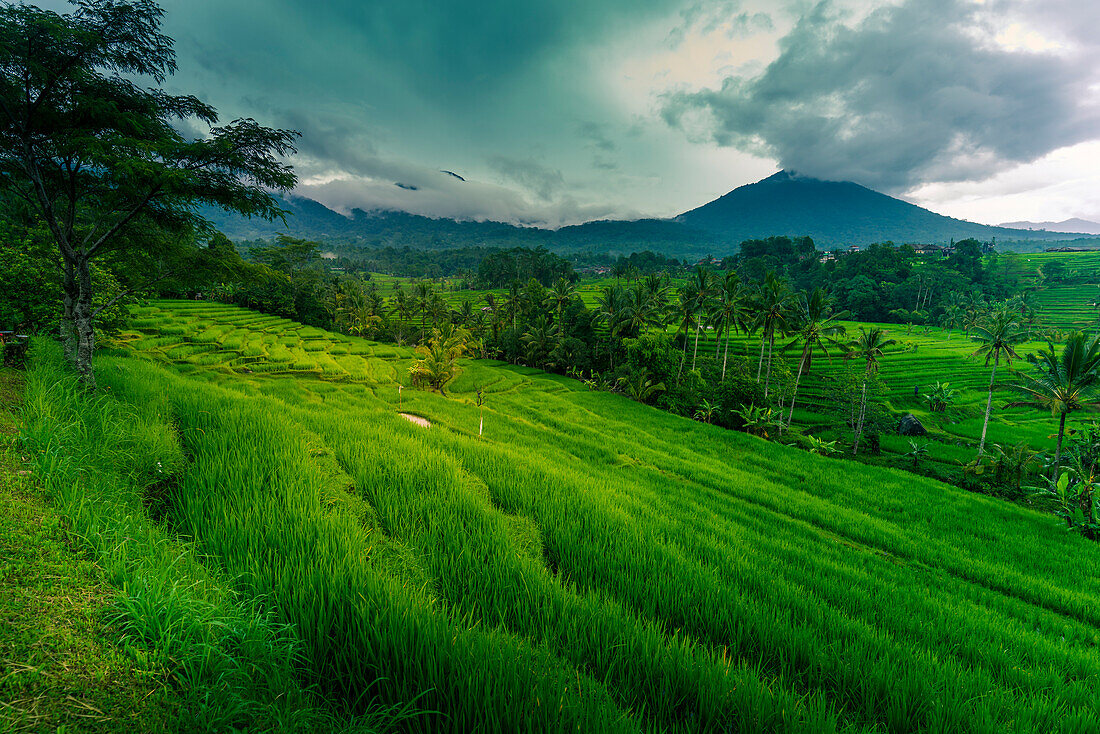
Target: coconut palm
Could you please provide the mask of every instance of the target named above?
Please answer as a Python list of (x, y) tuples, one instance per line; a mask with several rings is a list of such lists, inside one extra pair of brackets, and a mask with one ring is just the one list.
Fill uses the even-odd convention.
[(560, 327), (548, 321), (547, 316), (543, 315), (529, 325), (527, 332), (522, 335), (521, 340), (525, 344), (527, 364), (534, 367), (547, 368), (554, 366), (552, 356), (560, 341)]
[(696, 369), (696, 365), (700, 333), (704, 324), (706, 315), (711, 311), (715, 294), (715, 277), (711, 271), (701, 266), (697, 266), (689, 282), (691, 292), (694, 296), (697, 315), (692, 370)]
[(646, 291), (658, 309), (663, 312), (668, 311), (671, 291), (671, 287), (667, 274), (658, 275), (656, 274), (651, 274), (646, 276), (643, 282)]
[(800, 295), (792, 323), (794, 338), (781, 348), (785, 350), (800, 345), (802, 349), (791, 398), (790, 412), (787, 422), (788, 428), (792, 422), (799, 383), (802, 375), (810, 371), (815, 352), (819, 351), (830, 359), (829, 346), (840, 347), (838, 339), (845, 334), (846, 328), (837, 321), (848, 317), (848, 312), (832, 313), (832, 300), (824, 289), (816, 288), (812, 293)]
[(502, 306), (503, 311), (511, 321), (513, 328), (516, 328), (518, 321), (518, 317), (522, 304), (522, 296), (521, 285), (518, 280), (513, 280), (509, 285)]
[(988, 319), (975, 327), (972, 339), (980, 343), (979, 348), (969, 356), (985, 355), (985, 366), (989, 367), (992, 361), (992, 367), (988, 389), (987, 401), (978, 452), (979, 457), (983, 456), (989, 419), (991, 412), (996, 371), (1002, 355), (1010, 366), (1012, 358), (1019, 358), (1014, 348), (1026, 340), (1026, 334), (1019, 327), (1014, 315), (1002, 308), (992, 314)]
[(686, 354), (688, 346), (688, 334), (697, 328), (699, 320), (699, 300), (693, 285), (689, 282), (679, 290), (677, 303), (673, 311), (673, 322), (677, 327), (676, 336), (682, 336), (683, 344), (681, 363), (678, 372), (677, 381), (680, 377), (686, 360)]
[[(742, 284), (737, 273), (732, 271), (727, 273), (718, 290), (712, 315), (718, 326), (718, 338), (721, 339), (724, 332), (725, 338), (725, 343), (723, 351), (721, 379), (724, 380), (727, 368), (730, 333), (731, 328), (740, 329), (744, 327), (749, 315), (749, 292)], [(716, 359), (719, 352), (716, 348)]]
[(426, 345), (422, 344), (415, 349), (420, 358), (409, 367), (409, 373), (415, 385), (426, 385), (444, 395), (445, 384), (457, 374), (457, 361), (466, 351), (470, 335), (467, 331), (448, 322), (438, 329), (433, 329), (432, 336)]
[(868, 383), (872, 375), (879, 370), (879, 359), (885, 354), (885, 349), (896, 344), (896, 340), (886, 338), (885, 333), (881, 328), (866, 329), (860, 326), (860, 336), (849, 342), (847, 351), (845, 355), (845, 359), (860, 359), (864, 361), (865, 365), (861, 388), (860, 405), (854, 429), (853, 455), (857, 454), (863, 431), (866, 412)]
[(765, 377), (764, 398), (768, 397), (776, 331), (782, 332), (786, 327), (790, 313), (790, 303), (793, 295), (784, 279), (779, 277), (772, 271), (768, 271), (758, 293), (756, 301), (756, 323), (762, 327), (761, 338), (761, 353), (758, 368), (757, 382), (759, 382), (764, 361), (765, 344), (767, 348), (767, 369)]
[(550, 289), (545, 300), (545, 304), (548, 308), (552, 308), (557, 314), (557, 319), (559, 327), (561, 326), (564, 312), (565, 309), (574, 298), (576, 291), (574, 284), (562, 276), (554, 284)]
[(625, 290), (619, 285), (605, 286), (596, 297), (596, 315), (594, 319), (595, 323), (604, 325), (608, 331), (610, 347), (609, 351), (613, 368), (614, 342), (623, 327), (623, 321), (624, 313), (627, 309)]
[(1051, 410), (1052, 416), (1060, 416), (1053, 471), (1056, 479), (1060, 465), (1066, 418), (1070, 412), (1087, 409), (1092, 410), (1100, 409), (1100, 399), (1097, 395), (1100, 390), (1100, 337), (1090, 337), (1082, 332), (1075, 332), (1069, 336), (1059, 354), (1050, 343), (1036, 355), (1029, 355), (1027, 359), (1036, 365), (1036, 373), (1021, 373), (1013, 389), (1022, 394), (1025, 399), (1011, 403), (1010, 407), (1025, 406)]
[(667, 390), (662, 382), (654, 382), (647, 373), (637, 373), (629, 377), (620, 377), (616, 383), (625, 395), (636, 401), (646, 403), (658, 393)]
[(620, 330), (626, 337), (635, 337), (648, 328), (664, 324), (665, 313), (649, 290), (641, 283), (636, 283), (626, 294), (626, 303), (620, 324)]

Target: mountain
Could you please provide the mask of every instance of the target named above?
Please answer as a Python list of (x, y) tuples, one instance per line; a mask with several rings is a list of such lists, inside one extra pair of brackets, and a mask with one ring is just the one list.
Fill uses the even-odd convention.
[(648, 249), (680, 257), (716, 253), (722, 242), (713, 235), (673, 220), (645, 219), (628, 221), (600, 220), (553, 230), (491, 221), (461, 221), (445, 218), (434, 218), (391, 210), (367, 211), (357, 208), (344, 215), (308, 198), (291, 195), (280, 200), (281, 206), (288, 211), (285, 223), (248, 219), (211, 208), (201, 211), (224, 234), (236, 241), (271, 237), (280, 234), (324, 240), (340, 244), (373, 247), (408, 247), (416, 249), (441, 249), (471, 246), (496, 247), (543, 247), (565, 251), (605, 252), (620, 255)]
[(1058, 222), (1037, 222), (1023, 221), (1004, 223), (998, 226), (1018, 229), (1035, 230), (1044, 230), (1057, 233), (1080, 233), (1092, 235), (1100, 235), (1100, 223), (1078, 218), (1073, 218)]
[[(994, 227), (947, 217), (853, 183), (826, 181), (782, 171), (758, 182), (742, 186), (707, 204), (671, 219), (609, 220), (595, 221), (553, 230), (489, 221), (461, 221), (417, 215), (405, 212), (352, 210), (347, 216), (305, 197), (289, 196), (281, 201), (288, 214), (285, 224), (251, 220), (210, 209), (202, 212), (233, 240), (268, 238), (283, 233), (354, 247), (408, 247), (416, 249), (443, 249), (457, 247), (545, 247), (561, 251), (578, 251), (623, 254), (647, 249), (673, 257), (691, 258), (709, 254), (720, 256), (732, 253), (742, 241), (776, 235), (811, 236), (819, 248), (826, 249), (888, 241), (899, 243), (940, 243), (972, 237), (985, 241), (996, 238), (1000, 243), (1030, 241), (1034, 250), (1040, 242), (1072, 240), (1065, 232), (1051, 229)], [(1100, 235), (1100, 225), (1092, 224)]]
[(898, 243), (940, 243), (971, 237), (983, 240), (1065, 239), (1063, 234), (989, 226), (948, 217), (850, 182), (825, 181), (786, 171), (781, 171), (761, 181), (743, 186), (703, 206), (680, 215), (676, 220), (695, 228), (710, 232), (728, 242), (735, 242), (772, 235), (810, 235), (818, 246), (826, 249), (853, 244), (862, 245), (886, 241)]

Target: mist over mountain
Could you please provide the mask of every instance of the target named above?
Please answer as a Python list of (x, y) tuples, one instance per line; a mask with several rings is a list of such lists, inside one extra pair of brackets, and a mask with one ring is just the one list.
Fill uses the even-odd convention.
[(1040, 222), (1022, 221), (1003, 223), (998, 226), (1018, 229), (1039, 230), (1045, 230), (1058, 233), (1081, 233), (1093, 235), (1100, 235), (1100, 223), (1079, 218), (1072, 218), (1058, 222)]
[(353, 210), (346, 216), (306, 197), (290, 196), (282, 201), (288, 213), (285, 223), (250, 220), (212, 210), (204, 212), (226, 235), (235, 240), (269, 238), (279, 233), (369, 247), (408, 247), (418, 249), (440, 249), (471, 246), (498, 247), (544, 247), (564, 251), (627, 253), (646, 249), (678, 257), (730, 254), (745, 240), (778, 235), (811, 236), (820, 250), (890, 241), (897, 243), (942, 243), (971, 237), (986, 241), (1066, 241), (1067, 233), (1082, 237), (1100, 233), (1100, 224), (1085, 222), (1075, 231), (1028, 224), (1031, 228), (984, 225), (944, 216), (854, 183), (827, 181), (782, 171), (758, 182), (742, 186), (715, 200), (672, 219), (610, 220), (594, 221), (553, 230), (493, 221), (462, 221), (416, 215), (405, 212)]

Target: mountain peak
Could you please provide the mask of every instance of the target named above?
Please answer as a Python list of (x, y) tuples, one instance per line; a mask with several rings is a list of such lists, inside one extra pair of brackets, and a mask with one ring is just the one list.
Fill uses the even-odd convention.
[(709, 203), (680, 215), (676, 220), (709, 233), (730, 244), (776, 235), (811, 236), (819, 247), (829, 248), (889, 241), (897, 243), (940, 243), (971, 237), (984, 240), (1050, 238), (1037, 232), (984, 225), (944, 216), (852, 182), (824, 180), (784, 169), (758, 182), (742, 186)]

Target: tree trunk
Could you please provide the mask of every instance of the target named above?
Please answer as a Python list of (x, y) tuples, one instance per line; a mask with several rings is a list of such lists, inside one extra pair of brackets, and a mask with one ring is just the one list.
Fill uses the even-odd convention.
[(773, 359), (774, 345), (774, 328), (769, 336), (768, 345), (768, 352), (766, 376), (765, 383), (764, 398), (766, 399), (769, 393), (770, 377)]
[(802, 374), (806, 355), (803, 353), (803, 357), (800, 361), (798, 372), (796, 374), (796, 380), (794, 384), (791, 401), (790, 412), (787, 423), (788, 429), (793, 421), (793, 415), (797, 393), (801, 375)]
[(683, 339), (683, 344), (682, 357), (677, 376), (677, 383), (681, 379), (683, 367), (686, 361), (687, 341), (686, 332)]
[(865, 415), (866, 403), (867, 379), (866, 374), (862, 385), (860, 407), (855, 431), (853, 450), (853, 455), (858, 455), (858, 449), (862, 434)]
[(726, 331), (724, 352), (723, 356), (722, 375), (721, 379), (724, 380), (726, 372), (727, 366), (728, 357), (729, 337), (729, 328), (727, 325)]
[(92, 311), (92, 293), (90, 263), (85, 260), (76, 264), (78, 292), (74, 305), (73, 319), (76, 332), (76, 359), (75, 364), (80, 380), (85, 386), (94, 389), (96, 385), (92, 360), (94, 349), (94, 329)]
[(763, 366), (765, 346), (767, 338), (767, 329), (766, 328), (762, 331), (761, 340), (760, 355), (758, 363), (758, 372), (756, 378), (756, 382), (759, 384), (761, 378)]
[(694, 349), (693, 354), (693, 372), (696, 368), (697, 352), (698, 349), (699, 335), (701, 328), (701, 324), (697, 324), (695, 339)]
[(997, 363), (999, 355), (995, 356), (988, 389), (987, 406), (986, 406), (982, 432), (981, 435), (978, 453), (978, 457), (982, 456), (984, 451), (984, 447), (991, 410), (995, 376), (997, 367)]
[(1053, 477), (1057, 482), (1060, 465), (1060, 457), (1062, 448), (1066, 419), (1068, 411), (1063, 410), (1060, 417), (1057, 439), (1055, 460), (1053, 470)]

